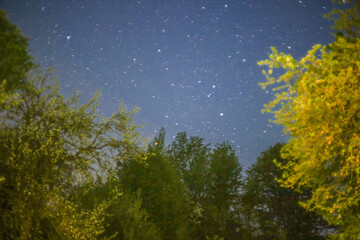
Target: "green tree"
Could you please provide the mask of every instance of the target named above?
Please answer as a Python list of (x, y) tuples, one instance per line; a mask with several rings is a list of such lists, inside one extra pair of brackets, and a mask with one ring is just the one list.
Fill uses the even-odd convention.
[(241, 223), (237, 217), (235, 210), (240, 203), (240, 188), (242, 184), (242, 168), (232, 146), (227, 143), (222, 143), (217, 146), (210, 155), (210, 164), (208, 182), (206, 189), (206, 201), (204, 213), (204, 222), (208, 227), (209, 232), (206, 234), (209, 236), (217, 236), (227, 240), (234, 239), (239, 239), (241, 227)]
[(110, 239), (133, 240), (161, 240), (161, 232), (150, 219), (149, 215), (143, 207), (140, 188), (137, 192), (131, 193), (123, 193), (118, 190), (119, 182), (116, 177), (112, 177), (102, 184), (92, 188), (84, 186), (77, 191), (77, 198), (81, 204), (80, 207), (87, 209), (91, 209), (96, 208), (99, 202), (110, 202), (107, 206), (104, 212), (104, 230), (98, 237), (98, 239)]
[(119, 235), (119, 239), (132, 240), (161, 240), (162, 238), (160, 229), (156, 227), (154, 223), (150, 220), (150, 216), (145, 210), (142, 206), (143, 206), (141, 198), (141, 191), (136, 192), (138, 193), (132, 194), (124, 194), (119, 200), (119, 205), (116, 205), (117, 208), (111, 208), (118, 211), (112, 214), (116, 214), (120, 217), (119, 222), (122, 230)]
[(121, 183), (125, 193), (132, 194), (141, 190), (142, 207), (149, 215), (151, 220), (161, 231), (162, 235), (162, 239), (188, 239), (188, 218), (190, 214), (189, 201), (188, 194), (178, 171), (173, 162), (171, 162), (167, 155), (164, 147), (165, 137), (165, 130), (161, 129), (159, 133), (149, 145), (147, 153), (147, 158), (145, 162), (141, 162), (134, 159), (124, 164), (123, 170), (120, 174)]
[(6, 17), (6, 13), (2, 10), (0, 10), (0, 112), (4, 109), (8, 108), (17, 103), (14, 99), (16, 96), (14, 90), (20, 89), (25, 81), (26, 75), (35, 65), (32, 57), (28, 53), (28, 40), (20, 31), (17, 26), (10, 23)]
[[(308, 209), (317, 211), (332, 224), (343, 226), (336, 237), (343, 239), (360, 239), (360, 233), (360, 147), (360, 105), (360, 85), (359, 81), (360, 69), (360, 40), (359, 36), (360, 18), (360, 1), (354, 1), (350, 9), (334, 11), (331, 15), (336, 17), (336, 28), (342, 31), (337, 34), (334, 42), (325, 48), (319, 45), (314, 46), (305, 57), (298, 61), (291, 56), (283, 53), (279, 53), (273, 48), (268, 60), (260, 61), (259, 65), (267, 65), (269, 69), (265, 74), (268, 81), (262, 84), (264, 88), (273, 84), (279, 86), (273, 89), (281, 92), (276, 95), (274, 100), (265, 106), (265, 111), (275, 113), (275, 123), (283, 124), (290, 138), (284, 149), (284, 157), (289, 160), (282, 165), (284, 172), (282, 181), (285, 186), (300, 189), (304, 187), (312, 189), (312, 197), (301, 204)], [(276, 78), (271, 76), (275, 68), (283, 68), (285, 73)]]
[[(10, 23), (6, 17), (6, 13), (2, 10), (0, 10), (0, 84), (4, 86), (3, 91), (7, 92), (19, 88), (22, 83), (24, 83), (26, 77), (26, 73), (35, 66), (33, 59), (29, 54), (28, 43), (28, 39), (21, 32), (17, 26)], [(2, 104), (1, 100), (0, 104)]]
[(58, 84), (51, 81), (52, 74), (48, 72), (44, 74), (39, 72), (28, 78), (14, 100), (17, 104), (3, 112), (0, 122), (0, 175), (4, 178), (0, 186), (0, 229), (3, 239), (42, 239), (47, 238), (78, 239), (94, 239), (104, 230), (103, 219), (103, 212), (107, 205), (107, 202), (99, 202), (94, 209), (81, 209), (74, 193), (82, 185), (93, 187), (103, 178), (113, 175), (114, 162), (125, 161), (129, 156), (133, 156), (141, 152), (137, 146), (138, 135), (136, 131), (136, 125), (131, 121), (132, 112), (128, 113), (123, 106), (118, 112), (108, 119), (97, 121), (96, 110), (98, 94), (85, 105), (79, 105), (77, 94), (71, 99), (65, 99), (59, 92)]
[(191, 232), (193, 239), (238, 239), (240, 223), (235, 210), (236, 206), (239, 202), (242, 169), (240, 165), (233, 149), (229, 144), (225, 143), (218, 145), (212, 152), (208, 145), (204, 144), (204, 139), (194, 136), (188, 137), (186, 133), (182, 132), (177, 134), (174, 141), (170, 145), (168, 149), (168, 153), (172, 161), (177, 165), (179, 170), (186, 185), (192, 201), (192, 210), (191, 221), (193, 225)]
[(210, 149), (208, 144), (204, 144), (204, 139), (197, 136), (188, 137), (185, 131), (177, 134), (174, 141), (169, 145), (167, 153), (171, 161), (177, 166), (177, 170), (180, 174), (183, 182), (185, 183), (186, 189), (190, 197), (191, 202), (190, 204), (192, 211), (190, 218), (192, 225), (190, 232), (192, 239), (206, 239), (206, 234), (211, 231), (207, 230), (210, 227), (204, 224), (204, 214), (206, 199), (206, 190), (208, 182), (210, 163)]
[(298, 201), (303, 201), (310, 198), (310, 191), (305, 190), (301, 193), (282, 187), (277, 180), (282, 177), (283, 171), (275, 164), (274, 159), (279, 163), (284, 163), (287, 161), (281, 157), (281, 149), (284, 144), (279, 144), (269, 147), (266, 151), (262, 152), (256, 163), (247, 171), (246, 185), (244, 186), (243, 201), (243, 207), (252, 210), (249, 221), (247, 222), (248, 228), (251, 233), (251, 239), (261, 238), (262, 239), (325, 239), (325, 234), (327, 230), (331, 230), (324, 220), (319, 216), (312, 212), (307, 211), (298, 205)]
[(209, 162), (210, 150), (209, 145), (204, 144), (204, 139), (197, 136), (188, 137), (185, 131), (177, 134), (174, 141), (170, 145), (168, 151), (170, 158), (178, 167), (183, 177), (185, 184), (186, 184), (192, 200), (193, 201), (201, 205), (204, 199), (205, 195), (205, 190), (207, 182), (207, 178), (209, 169)]

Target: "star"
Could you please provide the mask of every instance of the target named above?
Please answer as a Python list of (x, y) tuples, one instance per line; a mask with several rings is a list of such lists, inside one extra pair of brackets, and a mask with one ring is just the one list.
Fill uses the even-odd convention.
[[(325, 45), (334, 39), (328, 34), (331, 23), (321, 17), (333, 8), (331, 1), (314, 1), (296, 0), (297, 4), (287, 0), (271, 1), (236, 0), (216, 1), (194, 1), (190, 4), (185, 1), (168, 0), (161, 3), (154, 1), (124, 1), (120, 4), (115, 1), (88, 1), (82, 5), (76, 1), (30, 1), (5, 1), (2, 6), (12, 19), (30, 39), (31, 52), (42, 67), (57, 66), (56, 71), (66, 96), (71, 89), (79, 89), (84, 100), (89, 99), (98, 88), (101, 92), (100, 111), (107, 117), (116, 111), (121, 101), (130, 107), (137, 106), (141, 109), (134, 117), (137, 124), (144, 124), (140, 134), (151, 138), (157, 130), (166, 125), (169, 136), (175, 136), (177, 132), (186, 132), (190, 135), (199, 135), (207, 141), (215, 144), (227, 140), (232, 143), (243, 160), (244, 170), (256, 161), (259, 153), (272, 144), (287, 138), (279, 127), (267, 127), (270, 115), (261, 113), (261, 109), (273, 95), (273, 91), (263, 90), (257, 85), (265, 79), (257, 62), (267, 58), (272, 46), (286, 54), (291, 53), (296, 58), (302, 57), (312, 45), (319, 43)], [(306, 2), (306, 7), (299, 11), (299, 5), (304, 6)], [(251, 140), (246, 136), (253, 136)]]

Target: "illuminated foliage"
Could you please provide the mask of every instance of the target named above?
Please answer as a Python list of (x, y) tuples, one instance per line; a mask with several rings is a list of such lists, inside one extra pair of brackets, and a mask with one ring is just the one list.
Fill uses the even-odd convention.
[(62, 239), (95, 239), (104, 229), (102, 211), (107, 207), (107, 202), (100, 202), (92, 209), (82, 209), (73, 197), (74, 193), (80, 186), (85, 184), (90, 189), (113, 174), (118, 163), (141, 154), (137, 144), (140, 140), (135, 127), (131, 120), (132, 112), (128, 113), (124, 107), (120, 107), (119, 112), (108, 119), (97, 120), (96, 111), (98, 94), (85, 105), (78, 104), (78, 96), (74, 95), (73, 99), (66, 99), (60, 94), (57, 83), (53, 84), (51, 80), (51, 72), (43, 73), (39, 72), (28, 77), (26, 84), (14, 100), (17, 104), (3, 112), (0, 122), (0, 176), (4, 178), (0, 186), (0, 196), (1, 234), (8, 239), (43, 239), (51, 236)]
[[(338, 15), (337, 28), (345, 32), (337, 34), (335, 42), (326, 47), (317, 45), (298, 61), (291, 56), (278, 52), (273, 48), (268, 60), (259, 62), (259, 65), (268, 65), (268, 71), (264, 71), (267, 81), (261, 84), (263, 88), (275, 85), (273, 90), (278, 92), (273, 101), (266, 105), (264, 111), (273, 113), (275, 117), (275, 122), (284, 126), (285, 132), (290, 134), (290, 140), (283, 150), (284, 156), (292, 156), (286, 164), (279, 164), (284, 171), (282, 183), (285, 187), (308, 187), (312, 189), (312, 198), (301, 204), (308, 209), (315, 210), (327, 219), (330, 223), (342, 226), (338, 236), (342, 239), (360, 239), (360, 104), (360, 61), (359, 14), (360, 4), (357, 0), (350, 10), (338, 11), (333, 13)], [(285, 73), (273, 78), (275, 68), (282, 68)]]

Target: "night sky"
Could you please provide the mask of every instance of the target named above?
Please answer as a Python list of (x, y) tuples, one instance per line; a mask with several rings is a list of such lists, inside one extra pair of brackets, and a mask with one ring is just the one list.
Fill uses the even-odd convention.
[(282, 127), (267, 122), (271, 115), (261, 113), (262, 106), (273, 98), (273, 93), (262, 90), (258, 83), (264, 81), (261, 68), (257, 66), (257, 61), (266, 59), (272, 46), (297, 58), (304, 56), (307, 50), (317, 43), (326, 44), (333, 41), (329, 27), (332, 23), (321, 16), (335, 7), (330, 0), (214, 0), (210, 1), (198, 0), (60, 0), (0, 0), (0, 8), (8, 12), (11, 22), (18, 25), (24, 34), (30, 38), (31, 53), (42, 68), (55, 66), (63, 95), (70, 96), (75, 87), (82, 93), (84, 102), (99, 88), (102, 94), (99, 109), (101, 115), (108, 116), (117, 110), (121, 100), (130, 109), (137, 105), (140, 109), (135, 118), (136, 123), (146, 125), (140, 132), (151, 139), (161, 127), (166, 127), (168, 143), (177, 132), (185, 131), (190, 135), (197, 135), (212, 143), (228, 141), (234, 146), (241, 163), (246, 168), (255, 162), (260, 152), (279, 141), (286, 141), (286, 137), (282, 133)]

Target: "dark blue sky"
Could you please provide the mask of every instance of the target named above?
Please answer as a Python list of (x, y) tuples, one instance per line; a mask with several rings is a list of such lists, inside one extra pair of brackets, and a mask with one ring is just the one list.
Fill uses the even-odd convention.
[(321, 16), (335, 7), (330, 0), (248, 0), (241, 1), (227, 0), (200, 1), (180, 0), (97, 0), (0, 0), (0, 7), (9, 13), (9, 19), (20, 27), (24, 34), (30, 38), (31, 53), (42, 67), (55, 66), (63, 94), (68, 95), (76, 88), (82, 92), (84, 99), (88, 99), (99, 87), (102, 94), (100, 108), (100, 113), (106, 116), (117, 110), (122, 99), (129, 108), (136, 106), (141, 108), (135, 117), (136, 122), (146, 126), (140, 131), (146, 136), (152, 138), (160, 127), (166, 127), (168, 142), (178, 132), (185, 131), (190, 135), (198, 135), (205, 138), (206, 142), (217, 143), (227, 140), (235, 147), (241, 163), (246, 168), (255, 162), (260, 152), (279, 141), (285, 141), (286, 137), (282, 135), (282, 128), (269, 123), (270, 115), (260, 113), (262, 106), (272, 98), (272, 93), (261, 89), (257, 84), (265, 80), (256, 62), (267, 58), (271, 45), (300, 59), (312, 45), (319, 43), (326, 44), (333, 40), (328, 27), (333, 24)]

